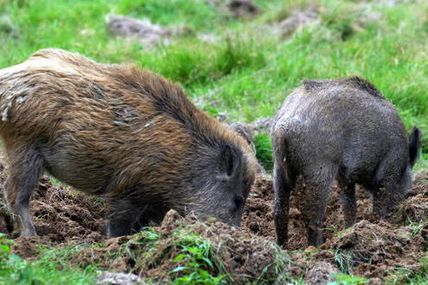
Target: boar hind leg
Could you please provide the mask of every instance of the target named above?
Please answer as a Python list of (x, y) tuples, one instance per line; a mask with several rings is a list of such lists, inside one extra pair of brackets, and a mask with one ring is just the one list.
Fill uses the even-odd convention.
[(290, 194), (296, 183), (296, 173), (292, 169), (291, 161), (287, 161), (286, 154), (287, 144), (285, 139), (285, 134), (282, 132), (278, 132), (273, 135), (272, 143), (274, 148), (274, 154), (275, 158), (274, 162), (273, 179), (273, 185), (275, 197), (274, 200), (274, 208), (273, 206), (275, 228), (276, 232), (278, 245), (284, 248), (287, 246), (288, 238), (288, 222), (289, 212)]
[(351, 227), (355, 222), (356, 218), (357, 206), (356, 202), (355, 189), (355, 184), (350, 182), (344, 181), (340, 179), (338, 179), (339, 187), (341, 188), (342, 208), (344, 216), (345, 226), (345, 228)]
[(5, 184), (5, 196), (12, 211), (14, 220), (19, 224), (20, 236), (26, 237), (37, 235), (32, 221), (29, 203), (31, 195), (34, 190), (37, 186), (43, 167), (43, 159), (36, 151), (26, 150), (21, 152), (8, 153), (10, 166), (9, 165), (8, 177)]
[(332, 182), (336, 175), (337, 171), (335, 167), (323, 165), (321, 166), (312, 168), (310, 172), (304, 175), (305, 186), (303, 190), (305, 194), (300, 202), (303, 207), (302, 210), (303, 217), (307, 230), (307, 234), (308, 244), (316, 246), (320, 245), (323, 241), (321, 229), (324, 221), (328, 198)]
[(109, 217), (108, 215), (107, 236), (110, 237), (114, 237), (128, 235), (133, 233), (138, 220), (139, 220), (144, 211), (147, 206), (136, 205), (128, 199), (119, 199), (111, 203)]
[(287, 246), (288, 236), (288, 224), (289, 206), (290, 194), (295, 185), (295, 177), (290, 177), (282, 162), (278, 161), (275, 161), (274, 168), (274, 181), (273, 185), (275, 194), (274, 209), (274, 218), (275, 226), (277, 237), (277, 242), (280, 246), (284, 248)]

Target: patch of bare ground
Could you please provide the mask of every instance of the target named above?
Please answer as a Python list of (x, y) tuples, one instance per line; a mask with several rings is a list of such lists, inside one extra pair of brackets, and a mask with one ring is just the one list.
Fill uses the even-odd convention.
[[(61, 247), (69, 245), (98, 243), (93, 246), (84, 246), (78, 253), (70, 257), (70, 262), (83, 267), (95, 263), (102, 268), (111, 272), (131, 272), (145, 278), (164, 281), (172, 276), (170, 272), (179, 265), (173, 258), (180, 252), (177, 230), (192, 233), (210, 242), (215, 250), (212, 256), (214, 263), (218, 265), (212, 274), (219, 274), (220, 269), (229, 275), (234, 282), (243, 283), (249, 280), (272, 282), (277, 278), (279, 283), (289, 278), (303, 278), (308, 284), (323, 284), (331, 280), (333, 274), (340, 271), (366, 277), (375, 282), (382, 282), (397, 269), (403, 268), (416, 273), (420, 271), (420, 259), (426, 254), (428, 235), (428, 172), (423, 172), (418, 175), (408, 197), (391, 221), (379, 221), (371, 212), (371, 199), (363, 189), (358, 189), (358, 222), (350, 229), (343, 229), (343, 220), (337, 186), (333, 187), (329, 201), (324, 230), (325, 243), (318, 248), (307, 247), (305, 230), (302, 220), (302, 215), (297, 206), (298, 192), (293, 193), (290, 213), (289, 230), (289, 248), (281, 253), (274, 244), (275, 234), (272, 210), (273, 193), (271, 177), (261, 174), (254, 184), (246, 205), (240, 228), (236, 228), (214, 221), (203, 223), (191, 216), (184, 218), (171, 210), (162, 223), (153, 229), (158, 235), (154, 249), (146, 246), (152, 242), (144, 232), (132, 236), (110, 239), (104, 237), (104, 223), (105, 205), (99, 198), (88, 196), (64, 187), (53, 185), (47, 177), (43, 177), (32, 198), (31, 206), (34, 222), (39, 236), (30, 238), (15, 238), (14, 252), (28, 259), (37, 258), (39, 244)], [(7, 232), (4, 221), (0, 218), (0, 232)], [(0, 179), (4, 181), (4, 167), (0, 165)]]
[(252, 18), (256, 16), (261, 13), (260, 8), (251, 0), (207, 0), (208, 4), (217, 9), (219, 13), (231, 16), (235, 18), (246, 18), (244, 19)]
[(143, 47), (151, 48), (163, 44), (169, 44), (175, 37), (182, 36), (191, 32), (189, 29), (182, 25), (179, 25), (171, 27), (166, 27), (153, 23), (148, 18), (140, 19), (134, 18), (127, 16), (109, 14), (106, 18), (106, 27), (110, 34), (115, 37), (120, 37), (129, 40), (137, 40)]
[(312, 6), (304, 10), (295, 10), (291, 11), (290, 15), (286, 18), (277, 24), (275, 28), (276, 33), (280, 34), (281, 36), (288, 37), (290, 36), (299, 29), (301, 29), (309, 25), (314, 24), (320, 21), (319, 10), (318, 6)]

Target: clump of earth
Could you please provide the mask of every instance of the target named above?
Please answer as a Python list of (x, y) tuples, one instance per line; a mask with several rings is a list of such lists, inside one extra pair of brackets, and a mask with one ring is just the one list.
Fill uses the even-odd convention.
[[(49, 177), (44, 176), (32, 198), (31, 209), (35, 226), (39, 236), (27, 238), (15, 238), (14, 252), (26, 259), (36, 259), (38, 255), (38, 245), (43, 244), (58, 247), (73, 245), (98, 243), (102, 245), (95, 248), (84, 246), (80, 252), (71, 258), (70, 262), (83, 267), (96, 261), (102, 269), (111, 272), (131, 273), (143, 278), (161, 281), (172, 277), (165, 272), (171, 272), (178, 265), (173, 260), (178, 252), (176, 231), (180, 230), (195, 233), (204, 239), (209, 240), (218, 251), (215, 255), (221, 257), (225, 272), (229, 273), (234, 282), (241, 283), (261, 277), (267, 282), (282, 281), (286, 282), (287, 278), (303, 278), (308, 284), (322, 284), (332, 280), (333, 274), (340, 272), (366, 277), (374, 282), (383, 283), (396, 269), (403, 268), (415, 273), (422, 270), (420, 262), (428, 245), (428, 172), (422, 172), (417, 177), (408, 197), (390, 221), (379, 221), (371, 212), (371, 200), (364, 189), (358, 189), (358, 221), (352, 228), (344, 229), (338, 187), (334, 186), (330, 196), (324, 229), (325, 243), (318, 248), (308, 247), (301, 213), (296, 205), (297, 195), (292, 196), (289, 225), (289, 248), (282, 251), (283, 255), (278, 255), (279, 248), (275, 244), (275, 233), (272, 210), (273, 193), (271, 176), (259, 174), (248, 198), (240, 229), (216, 221), (200, 222), (195, 216), (182, 217), (172, 210), (166, 216), (162, 224), (153, 228), (159, 235), (160, 243), (156, 245), (156, 252), (149, 258), (145, 255), (147, 239), (144, 232), (131, 236), (110, 239), (106, 238), (104, 217), (107, 207), (101, 198), (86, 195), (61, 185), (54, 185)], [(115, 257), (125, 245), (128, 249), (128, 253), (119, 258)], [(0, 232), (7, 232), (5, 222), (0, 218)], [(4, 182), (4, 164), (0, 163), (0, 179)], [(278, 262), (278, 256), (287, 256), (286, 260)]]

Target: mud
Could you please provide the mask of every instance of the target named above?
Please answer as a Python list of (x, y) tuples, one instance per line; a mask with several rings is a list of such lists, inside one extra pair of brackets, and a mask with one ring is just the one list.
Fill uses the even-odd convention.
[[(357, 189), (358, 203), (358, 222), (351, 228), (344, 230), (337, 185), (333, 189), (330, 196), (324, 230), (325, 243), (318, 248), (307, 247), (305, 230), (297, 203), (299, 199), (298, 195), (292, 194), (289, 227), (289, 249), (283, 252), (289, 257), (279, 262), (274, 244), (275, 234), (272, 211), (273, 192), (271, 178), (264, 174), (257, 178), (248, 199), (240, 228), (234, 228), (215, 221), (201, 223), (194, 217), (181, 218), (175, 211), (169, 212), (161, 225), (154, 229), (160, 234), (159, 242), (148, 258), (146, 252), (151, 249), (144, 247), (151, 241), (143, 234), (106, 240), (104, 216), (106, 207), (101, 199), (82, 194), (64, 186), (53, 184), (48, 177), (44, 176), (33, 196), (31, 205), (34, 222), (39, 236), (30, 238), (15, 238), (14, 252), (27, 259), (37, 258), (39, 244), (60, 247), (81, 244), (83, 249), (69, 259), (71, 263), (84, 267), (95, 262), (106, 270), (114, 272), (131, 272), (145, 278), (162, 281), (174, 277), (168, 273), (178, 266), (173, 260), (179, 251), (176, 232), (177, 229), (195, 232), (212, 243), (224, 265), (223, 271), (229, 273), (233, 282), (244, 283), (255, 278), (271, 283), (276, 280), (280, 283), (285, 282), (291, 278), (303, 278), (308, 284), (323, 284), (332, 280), (332, 274), (339, 272), (350, 273), (369, 278), (373, 283), (387, 281), (396, 271), (405, 268), (408, 272), (415, 273), (422, 271), (420, 261), (428, 247), (428, 172), (422, 172), (417, 177), (408, 198), (389, 221), (379, 221), (371, 212), (371, 199), (363, 189)], [(6, 232), (5, 222), (0, 217), (0, 232)], [(0, 179), (4, 181), (4, 168), (0, 164)], [(101, 245), (88, 247), (95, 242)]]
[[(15, 238), (16, 246), (15, 250), (24, 257), (32, 257), (36, 251), (34, 244), (38, 242), (53, 245), (72, 242), (83, 243), (97, 242), (104, 239), (105, 225), (103, 217), (106, 209), (104, 203), (100, 198), (92, 197), (70, 189), (69, 187), (53, 185), (50, 178), (44, 175), (40, 181), (39, 186), (33, 194), (30, 204), (34, 223), (38, 236), (29, 238)], [(0, 182), (2, 186), (1, 192), (3, 192), (3, 186), (6, 174), (5, 173), (4, 163), (0, 162)], [(0, 232), (7, 233), (6, 223), (4, 218), (0, 216)], [(2, 209), (6, 208), (3, 198), (1, 195), (0, 204)], [(12, 237), (16, 237), (16, 233), (8, 233)]]
[[(421, 172), (416, 178), (409, 196), (392, 217), (387, 221), (381, 221), (371, 212), (371, 200), (367, 192), (362, 188), (357, 189), (357, 202), (358, 206), (357, 223), (349, 229), (344, 229), (343, 222), (343, 216), (340, 205), (339, 188), (334, 185), (330, 195), (324, 227), (324, 237), (326, 241), (319, 249), (307, 247), (306, 234), (301, 214), (298, 208), (298, 193), (293, 193), (291, 199), (289, 230), (289, 250), (294, 266), (289, 268), (294, 276), (304, 275), (305, 281), (311, 284), (324, 284), (329, 281), (332, 273), (340, 271), (346, 273), (365, 277), (374, 282), (387, 280), (400, 270), (406, 270), (410, 272), (418, 272), (422, 270), (420, 262), (425, 255), (428, 245), (428, 172)], [(247, 228), (257, 236), (262, 236), (269, 240), (274, 240), (275, 234), (272, 212), (272, 202), (273, 198), (272, 183), (269, 177), (261, 177), (256, 182), (247, 205), (247, 209), (243, 217), (242, 226)], [(328, 264), (319, 265), (324, 262)], [(304, 253), (299, 252), (304, 249)]]
[[(254, 234), (265, 237), (266, 239), (275, 240), (275, 230), (272, 209), (272, 203), (274, 196), (271, 177), (267, 176), (260, 176), (256, 181), (250, 194), (250, 198), (247, 201), (246, 208), (241, 225), (251, 230)], [(299, 205), (298, 201), (305, 198), (299, 196), (300, 192), (296, 191), (296, 193), (292, 193), (291, 198), (289, 221), (289, 243), (288, 250), (305, 249), (307, 244), (305, 227), (303, 223), (303, 218), (299, 209)], [(340, 204), (339, 189), (335, 184), (330, 194), (324, 227), (324, 238), (327, 240), (331, 239), (335, 234), (343, 229), (343, 217)], [(371, 212), (371, 205), (370, 198), (363, 189), (358, 189), (357, 192), (358, 215), (357, 213), (358, 220), (364, 219), (375, 222), (376, 218)], [(301, 180), (297, 187), (303, 187)]]

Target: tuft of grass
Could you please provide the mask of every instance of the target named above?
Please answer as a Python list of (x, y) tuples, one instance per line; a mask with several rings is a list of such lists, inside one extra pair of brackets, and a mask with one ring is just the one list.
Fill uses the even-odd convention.
[(65, 188), (63, 189), (68, 189), (69, 187), (69, 186), (56, 178), (52, 176), (50, 176), (49, 179), (53, 186), (60, 187)]
[(172, 268), (170, 271), (166, 272), (164, 277), (172, 284), (228, 284), (230, 278), (226, 273), (222, 260), (215, 251), (210, 241), (184, 227), (177, 228), (168, 238), (163, 236), (154, 228), (148, 227), (143, 230), (134, 238), (128, 242), (122, 245), (118, 252), (115, 253), (116, 257), (127, 256), (131, 260), (135, 261), (135, 268), (154, 268), (168, 264), (168, 268)]
[(422, 230), (423, 230), (426, 225), (426, 223), (420, 223), (412, 221), (409, 221), (409, 224), (407, 225), (408, 229), (409, 227), (410, 233), (411, 238), (413, 238), (419, 234), (420, 234)]
[(173, 270), (168, 273), (172, 276), (171, 284), (179, 285), (184, 284), (228, 284), (224, 268), (219, 258), (216, 256), (210, 241), (203, 239), (198, 235), (180, 232), (178, 232), (180, 238), (176, 245), (180, 253), (173, 258), (173, 262), (178, 265)]
[(336, 263), (338, 266), (341, 272), (347, 274), (352, 274), (352, 269), (353, 265), (352, 260), (352, 251), (346, 250), (336, 250), (334, 255)]
[(59, 264), (52, 261), (47, 253), (42, 259), (34, 261), (27, 261), (16, 255), (11, 253), (11, 248), (13, 241), (7, 239), (5, 235), (0, 233), (0, 284), (77, 284), (94, 284), (96, 279), (96, 274), (94, 268), (89, 267), (84, 270), (76, 268), (70, 267), (67, 263)]
[(266, 3), (261, 4), (265, 7), (265, 13), (261, 17), (261, 22), (265, 22), (270, 24), (274, 24), (280, 22), (284, 20), (291, 15), (293, 11), (303, 11), (310, 7), (317, 7), (321, 4), (319, 0), (284, 0), (280, 1), (262, 1)]
[[(151, 57), (141, 58), (140, 63), (143, 67), (154, 70), (173, 80), (182, 83), (185, 87), (198, 86), (212, 82), (236, 72), (247, 68), (254, 69), (259, 68), (265, 64), (265, 58), (257, 44), (248, 40), (234, 39), (226, 38), (225, 42), (210, 45), (209, 51), (206, 46), (201, 46), (199, 41), (188, 39), (184, 39), (169, 46), (162, 47)], [(169, 59), (167, 62), (165, 58)]]
[(259, 134), (256, 134), (255, 139), (254, 137), (254, 142), (256, 150), (256, 155), (257, 159), (263, 167), (267, 172), (272, 172), (273, 166), (273, 161), (272, 146), (270, 138), (267, 134), (261, 134), (263, 133)]
[(330, 285), (361, 285), (369, 283), (367, 282), (369, 281), (365, 278), (352, 275), (351, 275), (340, 273), (336, 274), (334, 276), (335, 281), (333, 282), (327, 283)]

